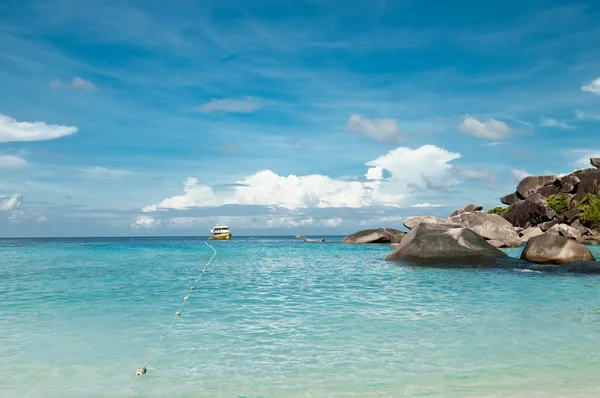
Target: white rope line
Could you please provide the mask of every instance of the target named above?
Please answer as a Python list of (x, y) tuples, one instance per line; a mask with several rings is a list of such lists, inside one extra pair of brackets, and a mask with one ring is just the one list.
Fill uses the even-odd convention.
[(161, 336), (158, 342), (151, 352), (150, 356), (146, 361), (143, 366), (138, 369), (135, 373), (136, 377), (142, 375), (146, 373), (146, 368), (149, 363), (154, 356), (163, 340), (172, 328), (177, 320), (181, 316), (181, 312), (185, 304), (195, 289), (196, 285), (205, 273), (208, 267), (218, 252), (210, 245), (206, 242), (204, 243), (212, 249), (214, 253), (204, 267), (201, 272), (195, 280), (187, 295), (185, 296), (181, 305), (176, 313), (174, 318), (169, 326), (165, 332)]

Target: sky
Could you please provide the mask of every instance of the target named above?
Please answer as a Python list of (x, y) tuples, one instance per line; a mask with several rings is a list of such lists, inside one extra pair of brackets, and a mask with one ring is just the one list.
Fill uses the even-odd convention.
[(561, 174), (589, 166), (589, 158), (600, 154), (600, 2), (527, 1), (511, 2), (379, 0), (215, 1), (46, 0), (0, 1), (0, 237), (206, 235), (215, 223), (227, 223), (235, 235), (337, 235), (380, 226), (402, 228), (402, 219), (412, 215), (446, 216), (473, 201), (489, 208), (501, 205), (498, 198), (514, 191), (519, 180), (528, 175)]

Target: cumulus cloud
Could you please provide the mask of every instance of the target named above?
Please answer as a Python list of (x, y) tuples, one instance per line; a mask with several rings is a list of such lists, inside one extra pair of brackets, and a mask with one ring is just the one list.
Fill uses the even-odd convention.
[(138, 216), (132, 224), (131, 226), (132, 228), (149, 229), (157, 226), (161, 224), (161, 220), (157, 220), (152, 217), (148, 216), (145, 216), (141, 215), (143, 216)]
[(66, 83), (59, 79), (52, 80), (50, 84), (52, 88), (57, 88), (55, 89), (64, 88), (73, 88), (80, 89), (88, 91), (93, 91), (97, 89), (96, 85), (89, 81), (79, 77), (74, 77), (71, 81)]
[(252, 97), (244, 97), (240, 99), (227, 98), (223, 99), (213, 99), (208, 102), (197, 107), (195, 110), (201, 113), (212, 113), (216, 112), (233, 113), (253, 113), (257, 111), (261, 108), (261, 103)]
[[(318, 174), (299, 176), (294, 175), (282, 176), (270, 170), (263, 170), (237, 181), (227, 191), (216, 194), (210, 186), (201, 183), (195, 178), (190, 177), (183, 183), (183, 195), (170, 197), (158, 203), (144, 207), (141, 211), (148, 212), (171, 209), (181, 210), (197, 207), (210, 207), (228, 205), (255, 205), (279, 207), (292, 210), (306, 208), (358, 208), (377, 205), (382, 206), (398, 207), (407, 194), (414, 190), (414, 186), (425, 186), (432, 188), (431, 180), (439, 181), (449, 189), (460, 181), (452, 174), (453, 166), (449, 163), (462, 156), (433, 145), (425, 145), (415, 149), (400, 147), (366, 163), (368, 181), (364, 182), (338, 179)], [(390, 173), (390, 178), (383, 178), (383, 169)]]
[(15, 209), (21, 205), (22, 200), (22, 196), (20, 193), (16, 193), (6, 199), (0, 200), (0, 211), (10, 211)]
[(501, 140), (507, 137), (512, 133), (512, 129), (504, 122), (493, 119), (493, 118), (483, 122), (469, 115), (467, 115), (457, 127), (459, 131), (472, 135), (478, 138), (493, 140)]
[(346, 127), (348, 130), (368, 137), (377, 141), (386, 142), (399, 142), (401, 139), (401, 134), (397, 119), (385, 118), (379, 118), (369, 119), (357, 114), (352, 114), (347, 122)]
[(15, 168), (24, 166), (28, 163), (27, 162), (26, 160), (18, 156), (12, 155), (4, 155), (0, 154), (0, 168)]
[(343, 219), (339, 217), (334, 217), (336, 218), (332, 218), (321, 220), (319, 221), (319, 225), (320, 225), (333, 228), (338, 226), (342, 224), (343, 223)]
[(600, 95), (600, 77), (599, 77), (588, 84), (581, 87), (581, 91), (585, 92), (589, 92), (595, 94)]
[(365, 177), (369, 180), (382, 180), (383, 178), (383, 169), (380, 167), (374, 167), (368, 169), (366, 175), (365, 173)]
[(524, 179), (524, 178), (529, 176), (532, 174), (530, 174), (524, 170), (515, 169), (511, 169), (510, 171), (511, 175), (515, 180), (520, 181)]
[(20, 122), (6, 115), (0, 114), (0, 142), (37, 141), (54, 139), (70, 135), (75, 133), (79, 130), (74, 126), (55, 125), (47, 124), (43, 122)]
[(565, 123), (561, 122), (560, 122), (556, 120), (555, 119), (542, 117), (539, 124), (542, 127), (553, 127), (565, 129), (570, 129), (573, 127)]

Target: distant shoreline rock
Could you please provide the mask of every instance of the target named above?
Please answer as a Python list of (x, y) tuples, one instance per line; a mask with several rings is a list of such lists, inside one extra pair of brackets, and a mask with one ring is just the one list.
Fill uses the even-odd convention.
[(381, 228), (377, 229), (373, 229), (363, 230), (347, 236), (340, 243), (356, 244), (379, 243), (399, 243), (406, 233), (397, 229), (389, 228)]

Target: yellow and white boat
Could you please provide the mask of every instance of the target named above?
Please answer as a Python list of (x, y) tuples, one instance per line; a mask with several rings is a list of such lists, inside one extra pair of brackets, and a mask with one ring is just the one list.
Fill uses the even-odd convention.
[(224, 225), (217, 225), (210, 229), (210, 240), (228, 240), (230, 239), (232, 235), (230, 231), (228, 226)]

